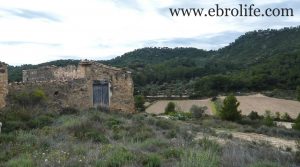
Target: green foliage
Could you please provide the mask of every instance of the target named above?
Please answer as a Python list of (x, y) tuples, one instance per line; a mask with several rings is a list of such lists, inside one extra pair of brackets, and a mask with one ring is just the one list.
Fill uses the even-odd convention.
[(181, 120), (184, 121), (192, 118), (192, 113), (190, 112), (184, 112), (179, 111), (175, 112), (171, 112), (167, 114), (169, 115), (171, 119), (177, 120)]
[(34, 89), (34, 90), (19, 92), (18, 92), (15, 94), (9, 94), (9, 99), (14, 103), (20, 105), (24, 107), (31, 107), (36, 105), (41, 104), (47, 100), (47, 97), (43, 90), (39, 89)]
[(275, 125), (274, 120), (271, 115), (271, 113), (268, 109), (267, 111), (266, 109), (263, 121), (263, 124), (270, 127)]
[(238, 110), (238, 107), (240, 103), (237, 100), (235, 96), (231, 95), (230, 95), (226, 97), (223, 102), (223, 106), (220, 112), (220, 117), (225, 120), (233, 121), (237, 121), (241, 119), (241, 111)]
[(175, 112), (175, 108), (176, 106), (174, 102), (169, 102), (166, 107), (165, 110), (165, 114), (166, 114), (170, 113)]
[(34, 167), (36, 166), (33, 162), (32, 158), (28, 155), (22, 155), (17, 158), (9, 160), (6, 164), (7, 167)]
[(292, 127), (292, 128), (300, 131), (300, 114), (298, 114), (298, 115)]
[(201, 118), (204, 114), (207, 109), (207, 107), (206, 106), (202, 107), (200, 106), (192, 105), (191, 109), (190, 107), (190, 112), (192, 113), (192, 117), (195, 118)]
[(60, 111), (60, 115), (64, 115), (75, 114), (79, 113), (79, 110), (75, 108), (69, 107), (65, 107), (61, 109), (63, 110)]
[(252, 164), (248, 167), (280, 167), (278, 164), (266, 161), (262, 161), (264, 162), (257, 162), (253, 164)]
[(259, 116), (257, 112), (253, 111), (251, 111), (248, 116), (251, 120), (257, 120), (261, 118), (261, 116)]
[(96, 167), (121, 167), (128, 163), (134, 159), (134, 155), (124, 147), (114, 147), (110, 145), (106, 145), (104, 149), (101, 153), (104, 156), (105, 160), (100, 160), (96, 162)]
[(156, 154), (149, 154), (151, 155), (147, 155), (143, 162), (143, 165), (147, 167), (161, 167), (161, 161), (160, 157)]
[(138, 111), (141, 112), (145, 111), (145, 105), (144, 107), (145, 100), (144, 96), (140, 95), (138, 95), (134, 97), (135, 99), (135, 106)]
[(293, 120), (287, 112), (286, 112), (281, 116), (281, 120), (284, 121), (288, 122), (292, 122)]
[(297, 100), (300, 101), (300, 86), (297, 86), (296, 92), (297, 94)]

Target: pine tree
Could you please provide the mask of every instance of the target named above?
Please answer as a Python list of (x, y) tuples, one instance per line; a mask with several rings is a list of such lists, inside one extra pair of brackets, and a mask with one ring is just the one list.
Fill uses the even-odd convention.
[(235, 96), (231, 95), (229, 95), (224, 99), (223, 106), (220, 112), (220, 117), (225, 120), (233, 121), (237, 121), (241, 119), (241, 111), (238, 110), (238, 107), (240, 104), (237, 100)]

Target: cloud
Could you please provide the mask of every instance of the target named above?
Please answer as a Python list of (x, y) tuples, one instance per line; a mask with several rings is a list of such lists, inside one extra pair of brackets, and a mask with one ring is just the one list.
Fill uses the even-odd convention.
[[(31, 63), (35, 64), (57, 59), (69, 58), (84, 59), (94, 59), (98, 60), (109, 59), (121, 55), (126, 52), (139, 48), (153, 46), (166, 47), (195, 47), (208, 50), (223, 47), (233, 41), (240, 35), (248, 31), (271, 28), (280, 28), (292, 26), (299, 24), (300, 16), (298, 9), (300, 6), (298, 0), (234, 0), (225, 0), (221, 1), (217, 0), (204, 0), (200, 1), (190, 0), (151, 0), (147, 1), (143, 0), (91, 0), (87, 1), (81, 0), (50, 0), (0, 0), (0, 47), (1, 55), (0, 59), (12, 65), (26, 64)], [(169, 13), (169, 7), (202, 7), (206, 8), (213, 7), (217, 3), (226, 7), (234, 7), (241, 3), (246, 4), (255, 3), (257, 7), (293, 7), (296, 12), (295, 17), (262, 18), (248, 17), (244, 18), (224, 17), (171, 17)]]
[(43, 12), (30, 10), (24, 9), (0, 9), (1, 10), (5, 12), (15, 16), (24, 18), (29, 19), (43, 19), (51, 21), (59, 22), (60, 20), (60, 19), (52, 14), (47, 13)]
[(195, 37), (189, 38), (180, 38), (164, 39), (160, 39), (148, 41), (144, 41), (144, 46), (157, 47), (173, 47), (171, 48), (178, 47), (196, 47), (200, 48), (203, 47), (203, 49), (212, 50), (218, 49), (222, 47), (227, 44), (232, 42), (241, 35), (243, 35), (243, 33), (235, 31), (231, 31), (233, 32), (224, 32), (216, 34), (210, 34), (202, 36)]
[(43, 45), (53, 47), (57, 47), (61, 46), (61, 44), (49, 43), (45, 43), (33, 42), (17, 41), (0, 41), (0, 45), (15, 45), (13, 46), (20, 45), (26, 45), (30, 44), (35, 45)]

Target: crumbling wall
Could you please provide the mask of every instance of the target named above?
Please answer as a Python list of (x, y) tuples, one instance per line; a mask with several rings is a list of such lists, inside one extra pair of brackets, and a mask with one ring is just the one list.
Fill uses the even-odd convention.
[(8, 78), (7, 65), (4, 63), (0, 62), (0, 108), (2, 108), (6, 105), (6, 101), (5, 101), (7, 93), (8, 93)]
[(77, 80), (67, 81), (52, 81), (34, 82), (30, 82), (10, 83), (9, 86), (9, 90), (10, 94), (16, 94), (21, 93), (25, 91), (29, 92), (34, 90), (36, 89), (40, 89), (44, 91), (47, 97), (47, 102), (50, 107), (58, 108), (65, 107), (71, 107), (83, 109), (91, 107), (89, 106), (90, 98), (87, 89), (87, 81), (84, 79), (75, 79)]
[[(75, 107), (86, 108), (95, 107), (93, 103), (93, 85), (94, 81), (107, 81), (109, 84), (109, 108), (112, 110), (116, 110), (130, 112), (135, 112), (133, 92), (133, 83), (131, 75), (128, 71), (94, 62), (86, 61), (81, 61), (77, 67), (73, 65), (65, 67), (46, 67), (38, 69), (28, 70), (23, 71), (23, 85), (12, 85), (10, 90), (14, 91), (19, 88), (24, 89), (30, 89), (36, 87), (41, 87), (51, 98), (50, 99), (55, 101), (55, 98), (58, 98), (60, 102), (59, 105)], [(57, 94), (60, 96), (52, 96), (56, 92), (62, 92)]]
[[(110, 100), (110, 104), (109, 108), (113, 110), (125, 111), (130, 112), (134, 112), (135, 110), (134, 104), (133, 89), (134, 88), (133, 83), (132, 77), (130, 72), (117, 68), (112, 67), (97, 63), (92, 63), (88, 70), (90, 72), (86, 74), (86, 77), (89, 81), (90, 90), (92, 90), (92, 81), (97, 80), (106, 80), (110, 82), (110, 89), (111, 95)], [(92, 91), (90, 91), (90, 95), (92, 98)]]

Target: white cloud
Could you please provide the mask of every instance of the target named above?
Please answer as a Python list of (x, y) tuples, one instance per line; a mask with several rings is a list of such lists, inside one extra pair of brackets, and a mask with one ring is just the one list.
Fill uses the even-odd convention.
[[(148, 46), (150, 40), (151, 46), (157, 46), (166, 45), (171, 47), (180, 46), (184, 46), (197, 47), (205, 49), (214, 49), (225, 44), (230, 42), (228, 39), (218, 38), (214, 44), (212, 40), (208, 43), (200, 39), (228, 32), (233, 32), (242, 33), (251, 30), (265, 28), (277, 28), (288, 26), (297, 25), (299, 22), (298, 16), (286, 19), (278, 18), (270, 19), (266, 18), (240, 18), (224, 17), (220, 18), (204, 17), (170, 17), (168, 7), (181, 7), (185, 6), (198, 8), (203, 7), (213, 7), (217, 2), (221, 5), (234, 7), (240, 3), (255, 3), (258, 5), (290, 4), (291, 1), (278, 0), (274, 1), (269, 0), (228, 1), (203, 1), (199, 2), (192, 0), (151, 0), (147, 1), (143, 0), (53, 0), (0, 0), (0, 60), (15, 65), (31, 63), (35, 64), (51, 60), (69, 58), (86, 59), (109, 59), (113, 57), (138, 48)], [(180, 42), (176, 43), (177, 39), (194, 39), (195, 42)], [(299, 4), (296, 0), (293, 0), (295, 11)]]

